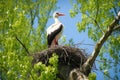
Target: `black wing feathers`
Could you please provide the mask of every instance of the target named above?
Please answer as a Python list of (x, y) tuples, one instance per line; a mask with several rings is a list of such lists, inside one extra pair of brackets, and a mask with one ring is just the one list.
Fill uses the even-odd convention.
[(48, 34), (47, 39), (48, 46), (49, 48), (51, 44), (54, 39), (59, 32), (61, 32), (61, 31), (63, 27), (62, 23), (59, 28), (53, 32), (50, 33), (52, 34)]

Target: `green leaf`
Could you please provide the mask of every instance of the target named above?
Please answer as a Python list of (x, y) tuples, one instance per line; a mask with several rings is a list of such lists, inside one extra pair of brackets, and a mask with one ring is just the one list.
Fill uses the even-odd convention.
[(90, 73), (88, 77), (89, 80), (96, 80), (96, 73)]

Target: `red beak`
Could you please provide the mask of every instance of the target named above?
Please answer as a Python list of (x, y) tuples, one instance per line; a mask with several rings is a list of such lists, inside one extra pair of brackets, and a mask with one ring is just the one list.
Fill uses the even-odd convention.
[(66, 16), (62, 13), (57, 14), (60, 16)]

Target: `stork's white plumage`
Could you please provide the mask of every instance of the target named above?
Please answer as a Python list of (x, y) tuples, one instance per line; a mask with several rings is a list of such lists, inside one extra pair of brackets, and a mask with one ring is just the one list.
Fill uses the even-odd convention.
[(53, 23), (49, 28), (48, 26), (47, 33), (47, 37), (48, 47), (51, 47), (55, 45), (58, 45), (58, 40), (61, 36), (63, 31), (63, 25), (62, 24), (58, 19), (59, 16), (64, 16), (64, 14), (58, 12), (54, 12), (53, 17), (55, 21), (54, 25)]

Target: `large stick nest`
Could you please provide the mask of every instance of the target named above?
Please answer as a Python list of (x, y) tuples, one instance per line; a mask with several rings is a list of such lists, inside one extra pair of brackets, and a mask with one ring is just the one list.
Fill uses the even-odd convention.
[(41, 52), (35, 53), (33, 56), (33, 65), (36, 63), (41, 61), (43, 63), (47, 65), (48, 65), (48, 61), (50, 57), (51, 57), (53, 53), (56, 53), (59, 57), (58, 68), (59, 72), (58, 77), (62, 79), (62, 80), (66, 80), (70, 78), (68, 78), (69, 76), (69, 74), (73, 69), (80, 68), (87, 59), (86, 55), (85, 57), (85, 52), (81, 52), (83, 51), (77, 48), (65, 46), (56, 46), (52, 48), (50, 48)]

